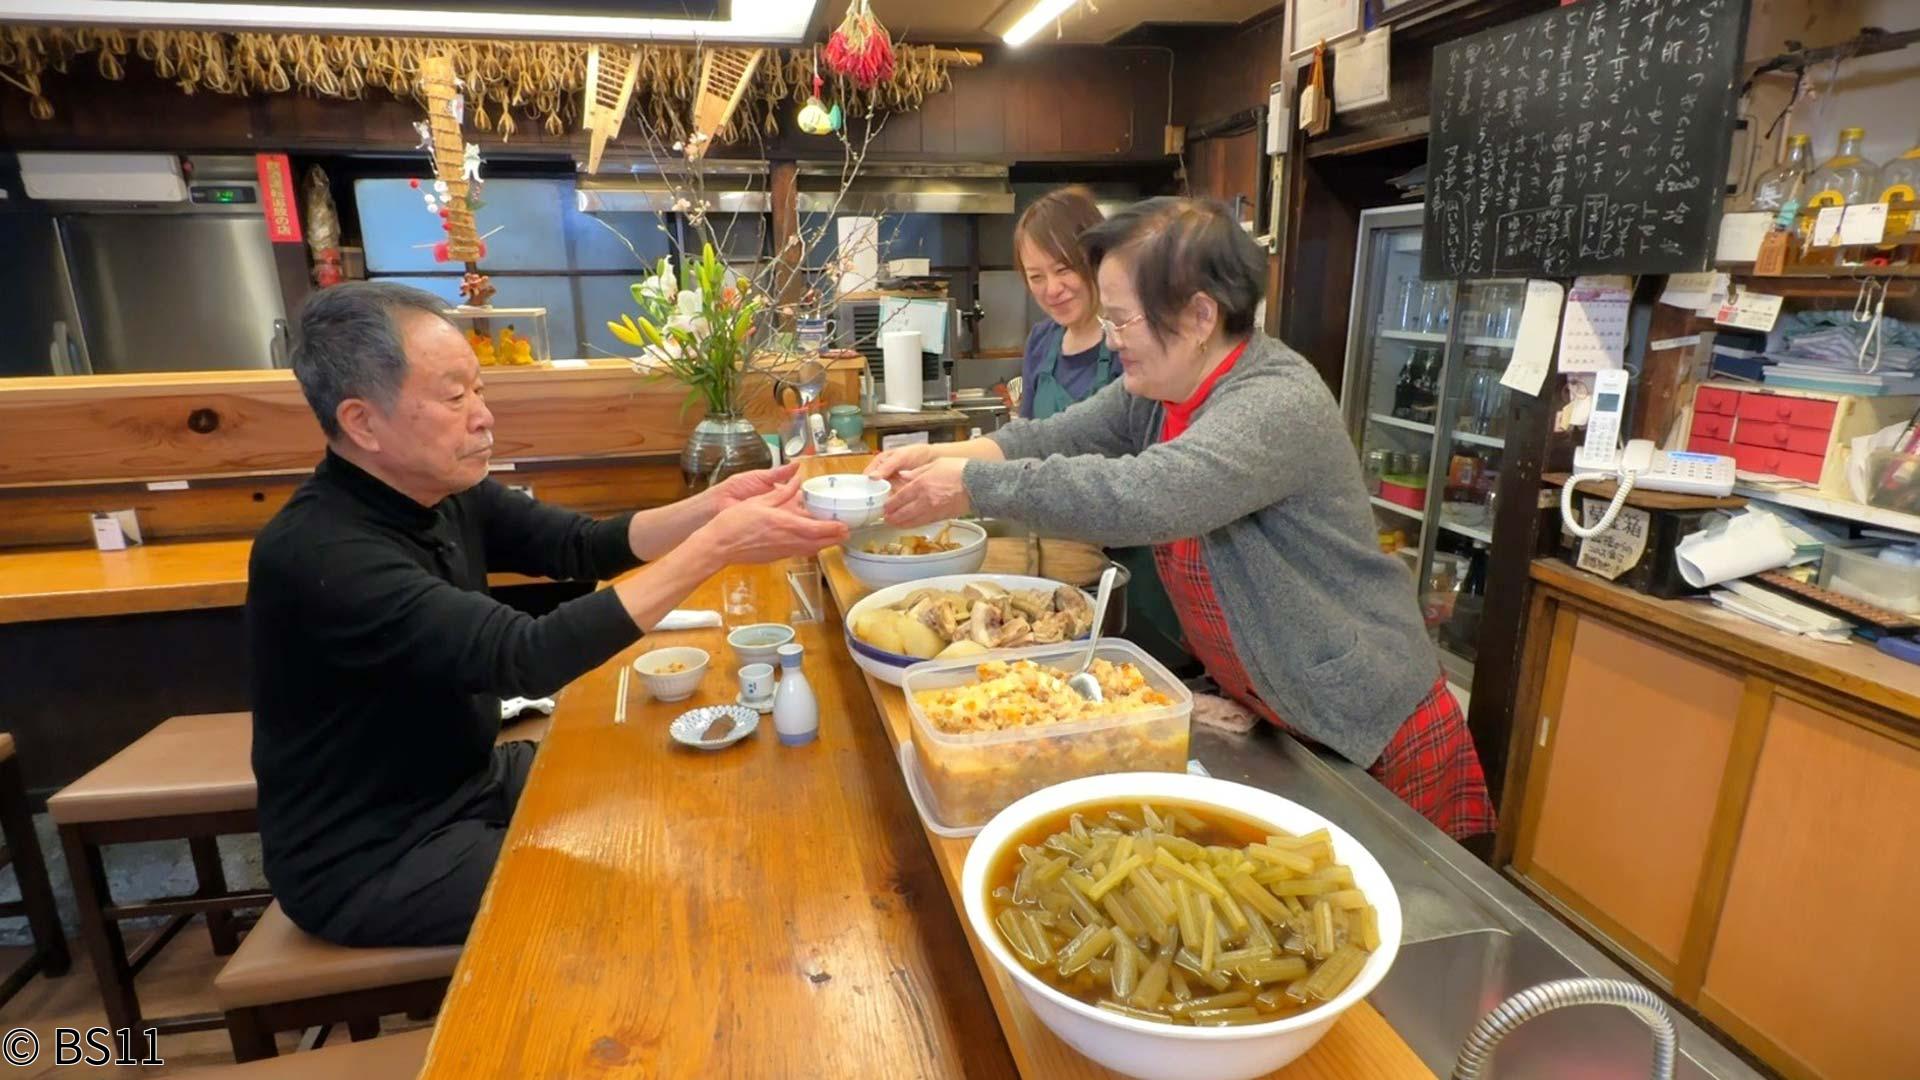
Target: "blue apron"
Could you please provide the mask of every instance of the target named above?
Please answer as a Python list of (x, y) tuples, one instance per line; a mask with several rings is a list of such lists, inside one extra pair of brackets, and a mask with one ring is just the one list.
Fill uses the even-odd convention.
[[(1065, 332), (1063, 327), (1057, 336), (1053, 336), (1041, 365), (1035, 373), (1033, 386), (1024, 390), (1032, 399), (1032, 418), (1042, 420), (1065, 410), (1078, 402), (1067, 391), (1054, 373), (1062, 357)], [(1093, 391), (1097, 391), (1113, 380), (1113, 358), (1103, 336), (1098, 347)]]

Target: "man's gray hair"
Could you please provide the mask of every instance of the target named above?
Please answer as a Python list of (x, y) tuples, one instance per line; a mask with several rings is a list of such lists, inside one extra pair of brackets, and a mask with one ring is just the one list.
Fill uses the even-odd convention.
[(338, 406), (350, 397), (368, 400), (390, 411), (407, 376), (407, 361), (395, 315), (401, 311), (417, 311), (445, 320), (446, 302), (432, 294), (413, 287), (388, 282), (364, 281), (342, 283), (312, 294), (301, 310), (296, 341), (291, 357), (293, 370), (327, 438), (339, 436)]

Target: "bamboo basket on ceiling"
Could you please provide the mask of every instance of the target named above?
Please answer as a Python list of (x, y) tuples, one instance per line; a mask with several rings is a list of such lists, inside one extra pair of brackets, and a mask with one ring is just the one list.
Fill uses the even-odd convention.
[(587, 173), (597, 173), (606, 145), (618, 136), (631, 101), (640, 64), (640, 53), (636, 50), (595, 44), (589, 49), (582, 109), (582, 126), (590, 135)]
[(765, 53), (764, 49), (713, 48), (705, 53), (694, 103), (693, 116), (694, 137), (688, 141), (687, 153), (690, 160), (703, 157), (707, 145), (726, 127), (746, 92)]

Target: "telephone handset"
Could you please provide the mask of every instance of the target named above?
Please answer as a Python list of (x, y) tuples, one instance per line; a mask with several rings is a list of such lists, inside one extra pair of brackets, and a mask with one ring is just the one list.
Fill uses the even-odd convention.
[[(1735, 478), (1734, 460), (1723, 455), (1657, 450), (1651, 440), (1630, 440), (1622, 452), (1616, 444), (1630, 374), (1623, 369), (1599, 372), (1596, 377), (1594, 405), (1583, 445), (1574, 451), (1574, 474), (1562, 488), (1561, 508), (1565, 527), (1577, 537), (1590, 538), (1610, 528), (1635, 485), (1648, 489), (1723, 497), (1731, 493)], [(1574, 518), (1572, 503), (1577, 483), (1591, 479), (1617, 479), (1617, 491), (1600, 520), (1591, 528), (1583, 526)]]

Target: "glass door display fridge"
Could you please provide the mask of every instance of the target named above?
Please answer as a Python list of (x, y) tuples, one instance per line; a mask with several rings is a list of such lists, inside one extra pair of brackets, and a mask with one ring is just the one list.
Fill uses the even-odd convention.
[(1507, 390), (1498, 382), (1510, 356), (1525, 288), (1522, 281), (1436, 282), (1420, 278), (1422, 206), (1368, 209), (1361, 214), (1342, 398), (1342, 404), (1373, 502), (1378, 543), (1404, 560), (1428, 626), (1452, 681), (1468, 687), (1477, 652), (1492, 524), (1492, 495), (1499, 475), (1508, 411)]

